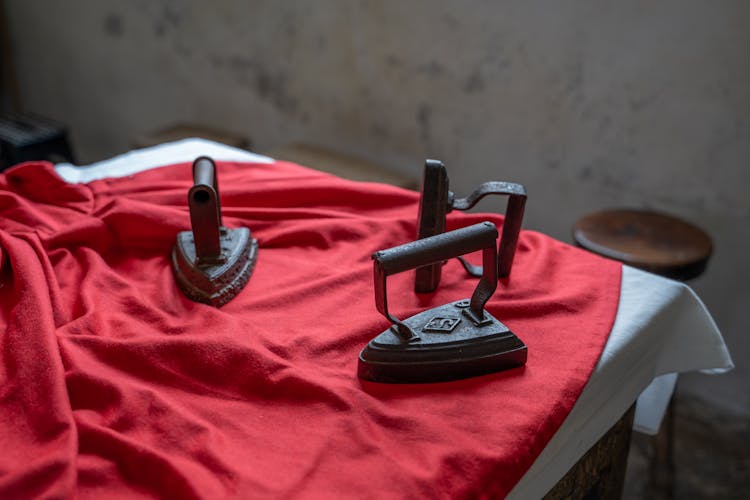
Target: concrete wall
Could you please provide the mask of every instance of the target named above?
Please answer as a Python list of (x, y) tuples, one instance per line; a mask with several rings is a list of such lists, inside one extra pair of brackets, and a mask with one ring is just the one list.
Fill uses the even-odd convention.
[(493, 179), (523, 182), (530, 193), (526, 225), (568, 241), (572, 222), (586, 211), (611, 206), (654, 207), (685, 217), (706, 228), (713, 235), (717, 249), (707, 274), (693, 284), (717, 319), (739, 368), (724, 377), (687, 376), (681, 387), (728, 408), (750, 414), (750, 292), (747, 254), (750, 249), (750, 66), (750, 3), (744, 0), (713, 2), (687, 0), (645, 1), (494, 2), (298, 0), (270, 1), (71, 0), (64, 2), (6, 0), (24, 107), (68, 122), (82, 163), (127, 150), (135, 134), (179, 121), (199, 122), (248, 134), (259, 151), (298, 139), (357, 154), (418, 177), (424, 157), (442, 158), (449, 167), (454, 191), (464, 195), (480, 181)]

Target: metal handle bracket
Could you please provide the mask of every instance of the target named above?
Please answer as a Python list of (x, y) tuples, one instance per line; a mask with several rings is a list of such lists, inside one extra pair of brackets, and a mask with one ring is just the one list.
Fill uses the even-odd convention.
[(376, 308), (395, 325), (395, 331), (404, 342), (412, 342), (419, 339), (419, 335), (403, 322), (391, 314), (388, 309), (386, 280), (387, 276), (434, 263), (482, 249), (483, 263), (483, 274), (472, 295), (469, 306), (466, 310), (467, 315), (478, 325), (483, 324), (485, 317), (484, 306), (497, 288), (497, 255), (495, 248), (498, 235), (496, 227), (490, 222), (484, 222), (464, 228), (421, 239), (402, 245), (373, 253), (374, 263), (374, 281)]

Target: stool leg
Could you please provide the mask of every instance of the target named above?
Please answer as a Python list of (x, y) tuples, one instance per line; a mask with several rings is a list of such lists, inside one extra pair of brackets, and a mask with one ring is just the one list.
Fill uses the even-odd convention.
[(651, 488), (655, 499), (670, 500), (674, 498), (674, 478), (675, 474), (674, 457), (674, 402), (675, 398), (673, 394), (668, 405), (660, 431), (654, 438), (653, 442), (654, 446), (654, 453), (651, 468), (651, 478), (650, 476)]

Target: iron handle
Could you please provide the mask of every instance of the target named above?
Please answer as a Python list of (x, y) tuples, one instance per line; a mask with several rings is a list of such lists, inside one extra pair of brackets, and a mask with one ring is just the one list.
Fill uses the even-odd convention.
[(193, 176), (194, 184), (188, 192), (188, 202), (192, 230), (195, 246), (198, 265), (213, 265), (223, 261), (220, 238), (222, 222), (220, 202), (215, 163), (209, 158), (204, 156), (196, 159), (193, 164)]
[(413, 341), (419, 338), (415, 332), (388, 311), (386, 279), (390, 275), (438, 262), (482, 249), (483, 274), (471, 297), (469, 309), (475, 320), (481, 322), (484, 318), (484, 306), (497, 288), (497, 254), (495, 249), (498, 233), (495, 225), (489, 222), (484, 222), (464, 228), (440, 234), (374, 253), (372, 257), (374, 261), (374, 282), (376, 307), (378, 311), (396, 325), (396, 332), (405, 341)]
[[(453, 209), (462, 210), (468, 210), (487, 195), (509, 195), (508, 199), (502, 233), (498, 250), (498, 276), (502, 278), (509, 276), (511, 270), (523, 220), (527, 195), (523, 185), (515, 183), (493, 181), (481, 184), (475, 191), (465, 198), (454, 199), (450, 191), (448, 213)], [(473, 266), (464, 259), (459, 258), (465, 269), (474, 276), (479, 276), (483, 273), (477, 266)]]
[(464, 198), (453, 199), (453, 194), (449, 191), (449, 209), (455, 209), (464, 211), (470, 209), (485, 196), (490, 195), (507, 195), (526, 198), (526, 192), (524, 186), (520, 184), (507, 182), (492, 181), (483, 183), (468, 196)]

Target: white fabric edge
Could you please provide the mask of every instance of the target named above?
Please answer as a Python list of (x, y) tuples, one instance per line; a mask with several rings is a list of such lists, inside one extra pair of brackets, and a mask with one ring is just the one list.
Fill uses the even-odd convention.
[(633, 426), (633, 430), (649, 435), (657, 435), (666, 410), (675, 388), (678, 377), (678, 373), (670, 373), (661, 376), (657, 376), (639, 396), (637, 402)]
[(60, 163), (55, 165), (55, 169), (58, 175), (69, 183), (85, 183), (105, 178), (123, 177), (160, 166), (193, 161), (198, 157), (204, 155), (209, 156), (218, 161), (237, 161), (259, 163), (271, 163), (275, 160), (271, 158), (209, 140), (197, 138), (189, 138), (128, 152), (103, 161), (83, 166), (76, 166), (69, 163)]
[(616, 319), (600, 359), (588, 383), (565, 421), (530, 468), (508, 495), (509, 499), (542, 498), (591, 446), (596, 443), (623, 414), (655, 377), (665, 374), (708, 369), (727, 371), (734, 366), (718, 329), (705, 307), (692, 290), (683, 284), (623, 265), (621, 293)]

